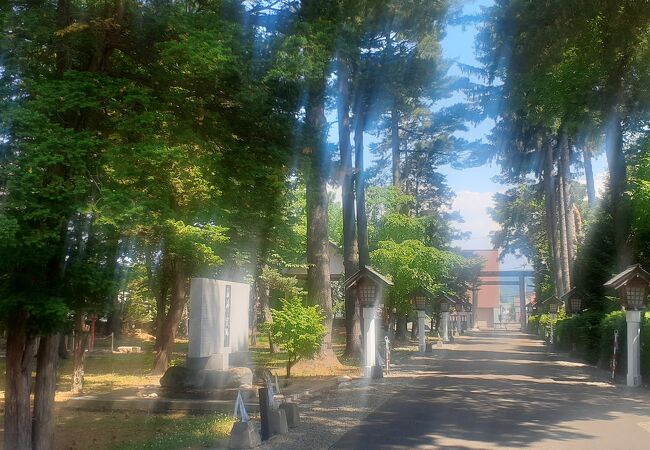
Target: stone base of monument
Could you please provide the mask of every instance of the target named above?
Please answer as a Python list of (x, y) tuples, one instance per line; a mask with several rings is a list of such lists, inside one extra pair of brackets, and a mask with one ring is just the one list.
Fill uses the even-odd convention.
[(288, 433), (288, 427), (286, 413), (284, 409), (269, 409), (268, 416), (269, 427), (269, 431), (271, 436)]
[(228, 445), (228, 449), (248, 449), (257, 447), (261, 445), (261, 438), (259, 433), (252, 422), (235, 422), (232, 428)]
[(286, 416), (286, 420), (288, 428), (293, 428), (297, 427), (300, 421), (299, 413), (298, 404), (291, 402), (286, 402), (281, 404), (279, 408), (284, 411)]
[(160, 381), (162, 388), (163, 396), (173, 398), (221, 398), (220, 392), (235, 392), (235, 396), (237, 390), (252, 390), (253, 374), (249, 368), (243, 367), (238, 367), (225, 370), (209, 370), (207, 369), (197, 370), (182, 366), (172, 366), (165, 373)]
[(230, 352), (223, 352), (225, 353), (215, 354), (205, 357), (187, 357), (186, 368), (193, 370), (209, 370), (226, 371), (229, 367), (229, 360)]
[(179, 390), (167, 388), (161, 388), (159, 392), (160, 397), (171, 400), (197, 400), (230, 401), (234, 402), (237, 398), (237, 394), (241, 393), (243, 399), (246, 404), (257, 404), (256, 389), (252, 388), (222, 389), (189, 389)]
[(378, 379), (383, 378), (383, 367), (378, 365), (375, 365), (371, 367), (371, 371), (370, 375), (372, 379)]

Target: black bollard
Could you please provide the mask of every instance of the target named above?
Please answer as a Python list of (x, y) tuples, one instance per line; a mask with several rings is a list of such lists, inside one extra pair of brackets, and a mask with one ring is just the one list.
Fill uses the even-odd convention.
[(260, 409), (261, 429), (261, 437), (262, 441), (268, 440), (271, 436), (270, 437), (269, 416), (269, 411), (270, 407), (269, 402), (268, 388), (259, 388), (258, 392)]

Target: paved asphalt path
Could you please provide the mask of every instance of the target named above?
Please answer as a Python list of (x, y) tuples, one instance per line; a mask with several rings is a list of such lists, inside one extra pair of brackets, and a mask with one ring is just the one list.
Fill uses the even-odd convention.
[(438, 356), (420, 356), (412, 360), (418, 375), (418, 380), (401, 390), (359, 425), (349, 430), (331, 448), (341, 449), (488, 448), (601, 449), (650, 449), (650, 393), (646, 388), (631, 389), (621, 385), (613, 386), (607, 383), (606, 372), (548, 352), (543, 343), (518, 332), (495, 331), (491, 332), (476, 332), (458, 339)]

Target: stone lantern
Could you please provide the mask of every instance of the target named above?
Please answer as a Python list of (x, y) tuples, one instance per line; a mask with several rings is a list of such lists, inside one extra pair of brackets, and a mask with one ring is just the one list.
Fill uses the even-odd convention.
[(417, 310), (418, 318), (418, 325), (419, 349), (420, 353), (424, 353), (426, 350), (425, 327), (425, 312), (427, 300), (433, 297), (431, 293), (424, 288), (420, 287), (411, 294), (411, 300), (415, 309)]
[(547, 305), (552, 318), (554, 319), (563, 303), (556, 296), (552, 296), (541, 302), (546, 305)]
[[(392, 282), (368, 266), (364, 266), (345, 281), (344, 289), (354, 289), (362, 310), (364, 339), (364, 376), (370, 377), (376, 364), (376, 327), (377, 307), (382, 304), (385, 291), (392, 285)], [(381, 369), (380, 367), (374, 371), (380, 373)]]
[(452, 306), (456, 304), (456, 301), (446, 295), (442, 295), (439, 300), (439, 308), (442, 315), (442, 319), (443, 333), (442, 337), (444, 343), (449, 341), (449, 316)]
[(460, 306), (463, 312), (462, 319), (460, 323), (460, 331), (463, 335), (471, 325), (470, 322), (472, 316), (471, 314), (473, 307), (471, 302), (464, 300)]
[(557, 297), (553, 295), (542, 302), (542, 304), (547, 305), (548, 307), (551, 318), (550, 343), (552, 346), (554, 342), (554, 324), (559, 310), (562, 305), (562, 301), (557, 298)]
[(577, 314), (582, 311), (583, 297), (579, 291), (575, 287), (561, 297), (560, 300), (564, 303), (567, 313), (573, 315)]
[(650, 283), (650, 274), (643, 269), (639, 263), (628, 268), (616, 275), (604, 284), (605, 287), (615, 290), (619, 296), (626, 311), (627, 333), (627, 374), (626, 381), (628, 386), (633, 387), (637, 387), (641, 385), (640, 363), (640, 324), (642, 311), (647, 303), (648, 290)]
[(440, 311), (443, 313), (449, 313), (453, 304), (455, 304), (455, 301), (450, 298), (446, 296), (444, 296), (440, 301), (439, 306), (440, 304)]

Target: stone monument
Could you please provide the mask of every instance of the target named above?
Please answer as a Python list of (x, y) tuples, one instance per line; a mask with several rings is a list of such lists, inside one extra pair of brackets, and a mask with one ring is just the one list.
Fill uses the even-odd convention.
[(246, 284), (203, 278), (192, 278), (191, 283), (191, 295), (189, 315), (189, 341), (187, 363), (187, 367), (191, 369), (225, 370), (229, 369), (229, 355), (235, 352), (248, 351), (249, 307), (250, 286)]
[[(234, 395), (237, 393), (222, 391), (251, 387), (253, 378), (251, 369), (244, 367), (230, 367), (230, 357), (231, 353), (248, 351), (249, 307), (250, 288), (247, 284), (204, 278), (192, 278), (191, 283), (189, 317), (189, 340), (187, 361), (186, 366), (171, 366), (160, 381), (166, 394), (173, 397), (182, 396), (219, 398), (221, 394)], [(243, 393), (248, 398), (248, 393)]]

